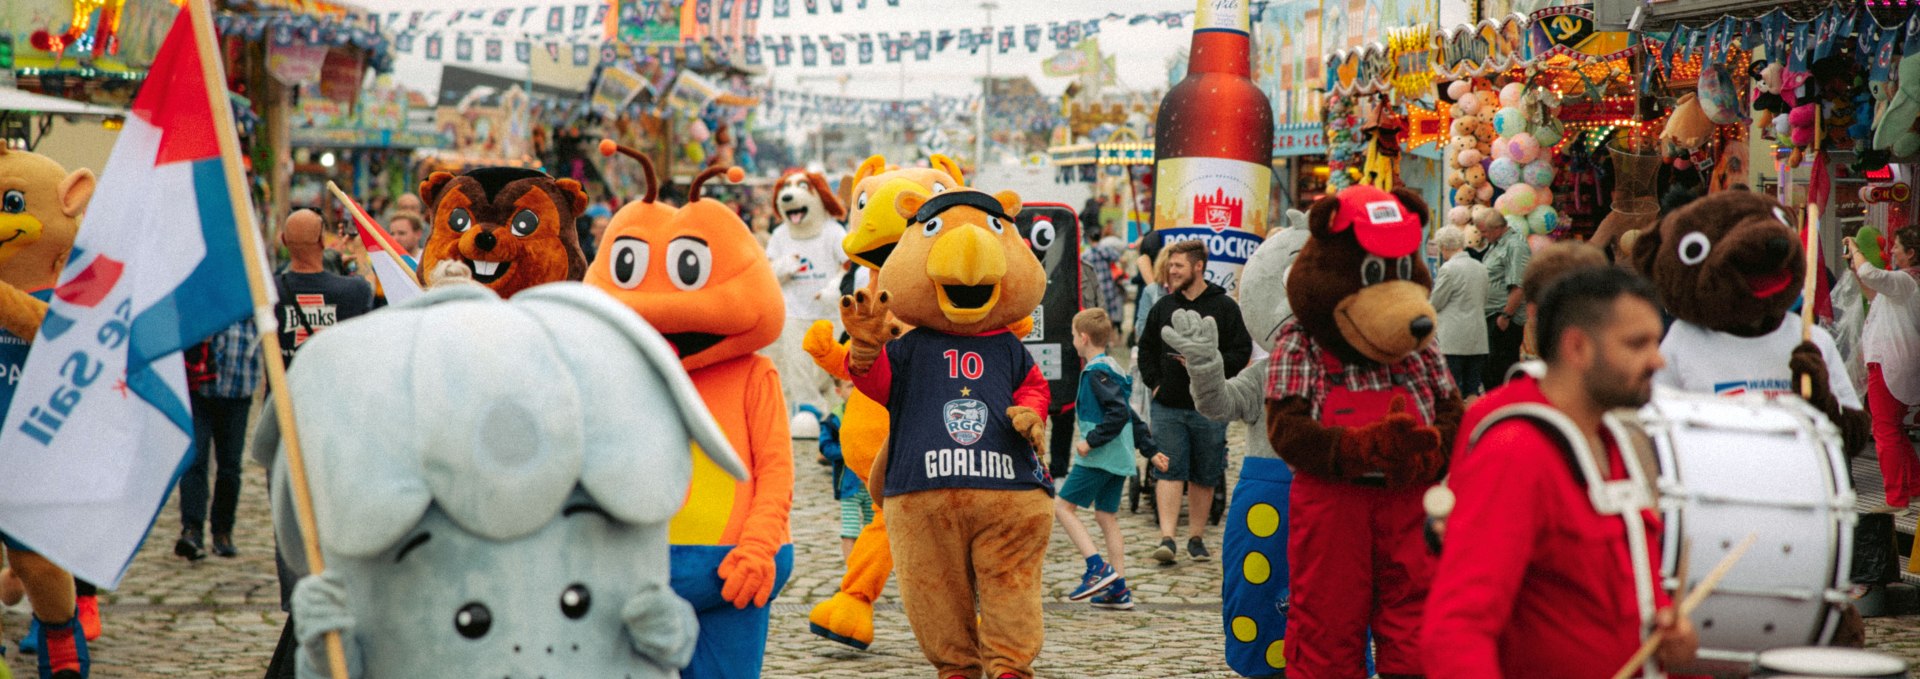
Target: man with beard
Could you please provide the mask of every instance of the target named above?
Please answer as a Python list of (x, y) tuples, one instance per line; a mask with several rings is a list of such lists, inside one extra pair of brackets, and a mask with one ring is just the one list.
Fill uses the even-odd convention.
[[(1668, 666), (1691, 661), (1699, 643), (1692, 623), (1676, 614), (1669, 596), (1658, 587), (1661, 528), (1647, 488), (1615, 487), (1619, 481), (1639, 486), (1602, 416), (1612, 409), (1640, 407), (1650, 400), (1654, 374), (1665, 365), (1660, 353), (1661, 321), (1649, 282), (1623, 269), (1597, 268), (1572, 273), (1548, 289), (1537, 311), (1539, 349), (1547, 367), (1539, 380), (1516, 380), (1500, 390), (1511, 405), (1489, 416), (1461, 455), (1455, 457), (1449, 486), (1455, 499), (1425, 613), (1423, 648), (1428, 677), (1608, 677), (1629, 659), (1649, 633), (1662, 636), (1656, 660)], [(1587, 489), (1590, 475), (1607, 487), (1608, 506), (1596, 506)]]

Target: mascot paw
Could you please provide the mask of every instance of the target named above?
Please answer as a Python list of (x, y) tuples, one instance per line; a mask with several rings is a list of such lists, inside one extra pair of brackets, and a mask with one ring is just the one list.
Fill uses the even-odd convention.
[(849, 363), (856, 374), (863, 374), (878, 357), (885, 344), (900, 334), (899, 327), (890, 322), (889, 309), (891, 298), (889, 292), (861, 289), (850, 295), (841, 297), (841, 313), (843, 324), (851, 340), (849, 350)]
[(1191, 310), (1183, 309), (1174, 312), (1169, 324), (1161, 329), (1162, 338), (1170, 348), (1184, 356), (1190, 357), (1210, 353), (1218, 353), (1218, 332), (1216, 320)]
[(802, 340), (802, 349), (817, 361), (827, 358), (835, 346), (833, 324), (825, 319), (814, 322), (808, 329)]
[(621, 615), (630, 641), (637, 652), (661, 665), (676, 669), (683, 668), (691, 662), (698, 635), (697, 616), (691, 604), (658, 583), (643, 585), (642, 589), (624, 604)]
[[(1817, 407), (1826, 410), (1831, 410), (1832, 396), (1830, 390), (1828, 367), (1819, 348), (1811, 342), (1803, 342), (1792, 351), (1789, 361), (1793, 384), (1792, 388), (1795, 394), (1800, 395)], [(1810, 393), (1804, 390), (1811, 387)]]
[(1389, 414), (1379, 421), (1361, 428), (1358, 433), (1365, 439), (1367, 455), (1366, 464), (1367, 469), (1387, 472), (1390, 485), (1401, 485), (1416, 477), (1428, 474), (1422, 461), (1437, 457), (1441, 437), (1436, 429), (1423, 425), (1411, 415), (1406, 413), (1406, 397), (1397, 395), (1390, 403)]
[(353, 634), (354, 618), (349, 610), (346, 588), (333, 571), (303, 577), (296, 584), (292, 596), (294, 635), (299, 641), (302, 654), (298, 662), (307, 676), (327, 676), (323, 674), (310, 674), (316, 671), (323, 672), (328, 666), (326, 636), (330, 633), (339, 633), (345, 652), (349, 676), (362, 676), (359, 650)]
[(809, 627), (813, 633), (833, 641), (861, 650), (867, 650), (873, 641), (873, 604), (840, 591), (828, 600), (820, 603), (813, 608), (809, 616)]
[(764, 607), (772, 597), (776, 576), (777, 567), (773, 554), (761, 554), (756, 550), (736, 546), (723, 560), (716, 572), (723, 581), (722, 598), (733, 604), (737, 609), (744, 609), (750, 606)]
[(1005, 412), (1012, 421), (1012, 425), (1033, 447), (1037, 451), (1045, 450), (1047, 446), (1046, 433), (1046, 419), (1032, 409), (1024, 406), (1012, 406)]

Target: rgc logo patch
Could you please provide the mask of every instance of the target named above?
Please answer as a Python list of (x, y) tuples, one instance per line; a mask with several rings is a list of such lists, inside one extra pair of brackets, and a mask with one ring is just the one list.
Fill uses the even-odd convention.
[(987, 420), (987, 407), (983, 402), (975, 399), (956, 399), (946, 403), (943, 410), (944, 423), (950, 438), (960, 445), (971, 445), (983, 437)]

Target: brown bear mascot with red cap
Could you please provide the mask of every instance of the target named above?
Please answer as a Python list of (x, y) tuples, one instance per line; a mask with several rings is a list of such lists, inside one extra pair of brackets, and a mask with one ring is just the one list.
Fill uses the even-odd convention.
[(1372, 630), (1381, 678), (1420, 676), (1419, 626), (1433, 564), (1424, 542), (1422, 495), (1444, 473), (1451, 441), (1463, 409), (1461, 398), (1433, 341), (1435, 312), (1427, 300), (1433, 281), (1419, 254), (1427, 205), (1404, 188), (1390, 193), (1362, 184), (1318, 200), (1309, 210), (1310, 237), (1288, 273), (1286, 292), (1296, 317), (1281, 327), (1268, 367), (1268, 431), (1273, 447), (1295, 471), (1289, 514), (1290, 605), (1285, 650), (1288, 675), (1297, 679), (1364, 677), (1368, 629)]

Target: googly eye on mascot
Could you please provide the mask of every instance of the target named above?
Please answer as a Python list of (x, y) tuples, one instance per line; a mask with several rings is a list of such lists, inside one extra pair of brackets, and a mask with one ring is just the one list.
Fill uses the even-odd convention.
[[(572, 282), (527, 289), (507, 302), (478, 284), (443, 285), (400, 305), (335, 326), (307, 341), (288, 377), (314, 506), (318, 542), (328, 569), (299, 579), (293, 594), (294, 629), (302, 644), (297, 663), (301, 677), (329, 677), (324, 635), (341, 634), (350, 677), (500, 676), (673, 678), (694, 656), (698, 627), (693, 607), (670, 588), (668, 526), (703, 467), (739, 480), (748, 473), (683, 370), (671, 345), (630, 310), (598, 290)], [(296, 535), (289, 497), (291, 470), (283, 452), (272, 459), (276, 527), (286, 536)], [(336, 377), (344, 370), (370, 369), (394, 378), (381, 389), (344, 388)], [(283, 539), (282, 557), (297, 569), (305, 563), (301, 539)], [(267, 437), (268, 451), (281, 449), (277, 426)], [(397, 351), (364, 352), (399, 340)]]
[[(69, 172), (46, 156), (0, 147), (0, 412), (6, 412), (17, 382), (3, 376), (19, 376), (48, 307), (47, 303), (69, 255), (84, 212), (96, 185), (95, 175), (85, 168)], [(35, 619), (26, 641), (37, 645), (40, 675), (48, 678), (57, 670), (76, 671), (83, 679), (90, 671), (87, 637), (76, 607), (75, 583), (71, 575), (24, 545), (0, 533), (1, 555), (10, 569), (0, 570), (0, 591), (17, 587), (29, 597)], [(98, 635), (96, 619), (92, 635)]]
[[(941, 676), (1029, 677), (1042, 644), (1041, 567), (1051, 528), (1052, 479), (1035, 452), (1043, 446), (1050, 389), (1031, 354), (1007, 326), (1032, 312), (1044, 295), (1046, 275), (1013, 221), (1021, 206), (1016, 194), (957, 189), (931, 196), (904, 190), (895, 201), (908, 226), (877, 277), (877, 293), (863, 289), (841, 299), (842, 318), (851, 339), (846, 367), (860, 391), (889, 410), (891, 439), (873, 474), (880, 482), (874, 496), (888, 513), (892, 555), (899, 574), (904, 608), (921, 650)], [(901, 335), (888, 313), (915, 327)]]
[(1801, 342), (1800, 318), (1787, 314), (1803, 291), (1805, 251), (1793, 226), (1793, 215), (1772, 199), (1750, 192), (1730, 191), (1711, 194), (1676, 209), (1642, 234), (1634, 244), (1634, 266), (1654, 281), (1662, 306), (1676, 319), (1661, 344), (1666, 367), (1655, 376), (1656, 383), (1688, 392), (1731, 394), (1744, 393), (1799, 394), (1802, 376), (1808, 376), (1814, 393), (1808, 401), (1827, 415), (1840, 430), (1849, 455), (1863, 448), (1870, 439), (1870, 423), (1830, 333), (1815, 323), (1809, 341)]
[[(900, 194), (909, 191), (929, 196), (963, 186), (963, 176), (958, 165), (944, 155), (932, 155), (930, 168), (906, 168), (889, 170), (885, 158), (877, 155), (866, 159), (847, 182), (848, 228), (842, 247), (849, 260), (871, 273), (879, 271), (896, 248), (910, 218), (900, 215), (895, 203)], [(809, 614), (809, 630), (825, 638), (865, 651), (873, 642), (873, 603), (881, 594), (893, 568), (884, 507), (876, 504), (872, 521), (862, 530), (853, 548), (838, 592), (816, 605)], [(857, 390), (848, 398), (839, 434), (845, 466), (865, 484), (888, 435), (888, 414), (886, 409)], [(852, 380), (846, 369), (846, 343), (835, 343), (833, 322), (815, 321), (804, 337), (803, 348), (820, 368), (837, 379)]]
[(1289, 677), (1361, 677), (1371, 628), (1380, 677), (1420, 676), (1419, 628), (1433, 563), (1424, 542), (1423, 493), (1442, 475), (1462, 410), (1461, 398), (1433, 341), (1435, 313), (1427, 301), (1432, 281), (1419, 252), (1427, 206), (1413, 192), (1357, 185), (1315, 202), (1308, 211), (1310, 235), (1286, 277), (1286, 294), (1295, 317), (1281, 328), (1269, 360), (1266, 409), (1269, 443), (1293, 469), (1288, 521), (1289, 606), (1284, 653)]
[(795, 410), (791, 431), (796, 438), (817, 439), (819, 420), (828, 408), (832, 385), (829, 376), (809, 367), (810, 360), (802, 347), (804, 335), (812, 322), (837, 318), (835, 306), (840, 293), (837, 285), (848, 259), (840, 244), (847, 234), (838, 221), (846, 212), (822, 175), (795, 170), (784, 175), (776, 185), (775, 210), (783, 217), (782, 225), (771, 233), (765, 252), (785, 299), (786, 326), (776, 343), (768, 350), (782, 376), (788, 406)]
[(418, 268), (423, 286), (434, 282), (427, 279), (442, 261), (456, 261), (469, 267), (473, 279), (505, 298), (539, 284), (564, 280), (580, 280), (587, 266), (574, 220), (586, 207), (589, 199), (574, 179), (555, 179), (534, 170), (508, 167), (487, 167), (456, 175), (436, 171), (420, 184), (420, 192), (430, 209), (429, 235)]
[[(1228, 665), (1243, 676), (1266, 676), (1285, 670), (1285, 646), (1288, 557), (1287, 544), (1288, 499), (1293, 475), (1265, 437), (1253, 436), (1232, 495), (1222, 540), (1222, 615)], [(1180, 309), (1160, 332), (1167, 346), (1184, 357), (1195, 407), (1202, 416), (1221, 422), (1243, 421), (1255, 432), (1266, 431), (1266, 381), (1268, 377), (1268, 356), (1257, 357), (1231, 379), (1226, 378), (1216, 322), (1193, 311)], [(1286, 293), (1286, 273), (1309, 237), (1305, 213), (1289, 209), (1290, 228), (1270, 233), (1243, 267), (1238, 292), (1241, 314), (1255, 348), (1271, 348), (1292, 316)]]
[(749, 228), (724, 203), (700, 197), (704, 184), (723, 174), (738, 181), (739, 168), (711, 168), (698, 174), (690, 186), (691, 203), (677, 210), (654, 201), (653, 168), (644, 154), (605, 141), (602, 153), (620, 152), (641, 162), (649, 181), (648, 196), (622, 207), (612, 218), (585, 283), (609, 294), (660, 332), (673, 345), (704, 402), (752, 474), (747, 480), (730, 479), (713, 465), (696, 460), (689, 498), (671, 523), (673, 588), (692, 603), (699, 617), (699, 644), (683, 677), (759, 677), (769, 626), (769, 604), (793, 570), (789, 526), (794, 469), (781, 376), (770, 358), (754, 353), (778, 339), (785, 320), (782, 295), (765, 255)]

